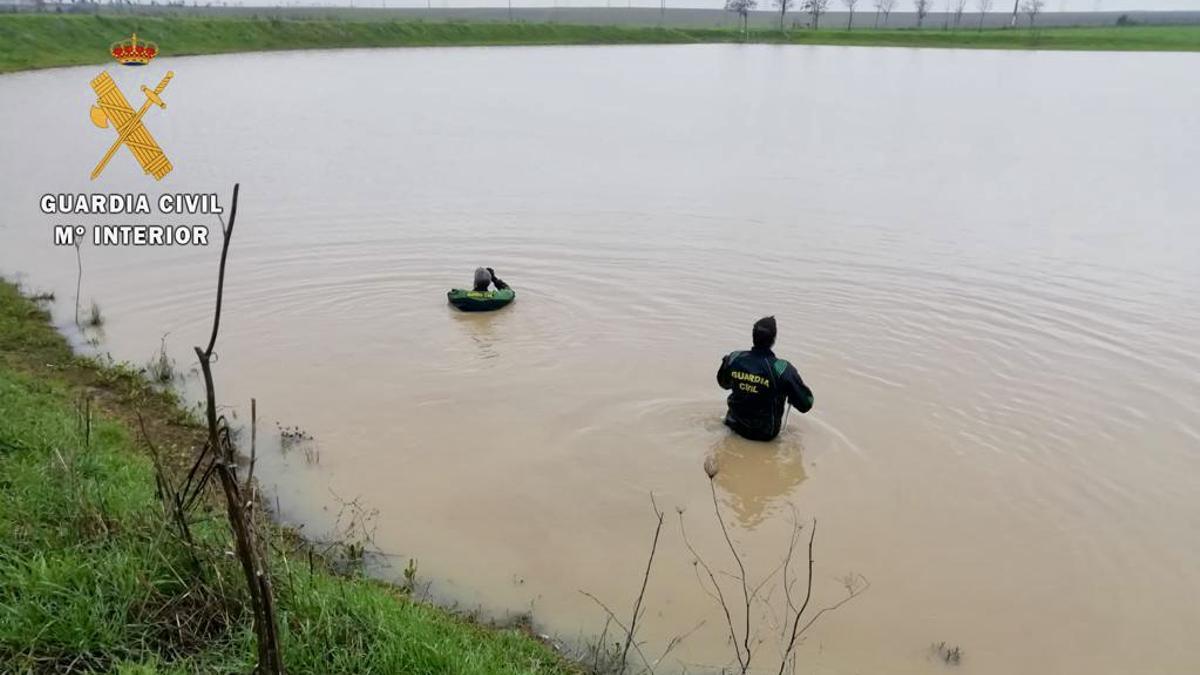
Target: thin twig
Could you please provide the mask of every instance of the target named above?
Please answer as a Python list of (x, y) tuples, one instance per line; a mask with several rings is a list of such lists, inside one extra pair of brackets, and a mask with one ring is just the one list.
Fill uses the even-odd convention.
[(783, 585), (786, 603), (783, 613), (783, 618), (780, 624), (780, 641), (785, 641), (789, 613), (796, 611), (791, 592), (794, 581), (789, 581), (788, 575), (791, 563), (794, 558), (794, 550), (802, 527), (799, 522), (799, 518), (794, 505), (791, 506), (793, 517), (792, 523), (793, 527), (783, 569)]
[(702, 620), (686, 633), (674, 637), (669, 641), (667, 646), (663, 653), (654, 662), (654, 666), (656, 666), (669, 655), (671, 651), (706, 624), (706, 620)]
[(740, 668), (744, 673), (747, 667), (743, 659), (741, 649), (738, 642), (738, 638), (729, 608), (724, 598), (723, 593), (714, 573), (692, 545), (687, 536), (682, 512), (678, 512), (682, 539), (697, 564), (705, 570), (715, 591), (717, 601), (723, 611), (732, 643), (735, 649), (735, 654)]
[(208, 484), (215, 472), (215, 468), (218, 461), (216, 457), (208, 454), (206, 449), (205, 454), (197, 458), (193, 470), (203, 465), (204, 469), (199, 479), (188, 491), (180, 494), (180, 498), (183, 510), (189, 512), (203, 493), (204, 489)]
[(801, 618), (811, 599), (813, 574), (813, 543), (815, 536), (817, 522), (814, 518), (812, 525), (808, 547), (808, 572), (806, 596), (800, 608), (796, 613), (792, 625), (791, 636), (787, 644), (779, 670), (779, 675), (783, 675), (786, 666), (789, 658), (793, 652), (798, 634), (798, 629)]
[(710, 591), (704, 583), (702, 578), (700, 575), (700, 564), (693, 564), (693, 568), (697, 582), (703, 592), (711, 598), (715, 602), (719, 602), (721, 601), (717, 594)]
[[(200, 448), (195, 457), (183, 484), (180, 488), (179, 492), (185, 496), (193, 491), (193, 483), (198, 471), (204, 464), (203, 460), (211, 456), (207, 443)], [(197, 494), (200, 492), (207, 481), (207, 477), (202, 474), (200, 481), (194, 485), (194, 490)]]
[(754, 587), (750, 594), (750, 600), (753, 601), (757, 599), (763, 587), (775, 577), (780, 571), (786, 561), (781, 561)]
[(600, 659), (606, 648), (606, 642), (608, 630), (612, 622), (612, 617), (606, 617), (606, 621), (601, 634), (597, 642), (593, 655), (593, 666), (592, 670), (599, 673), (600, 667)]
[(174, 501), (175, 491), (168, 475), (163, 469), (159, 453), (155, 445), (150, 438), (146, 428), (144, 419), (139, 411), (134, 411), (138, 420), (143, 439), (150, 452), (152, 460), (156, 470), (156, 479), (161, 497), (166, 501)]
[[(611, 609), (595, 596), (583, 590), (577, 591), (590, 599), (605, 611), (609, 619), (628, 635), (629, 630), (620, 620)], [(633, 648), (640, 658), (648, 671), (652, 671), (652, 667), (642, 651), (640, 645), (634, 641)]]
[(171, 518), (175, 523), (187, 549), (194, 570), (198, 578), (204, 579), (204, 570), (196, 551), (196, 546), (189, 527), (187, 512), (161, 461), (159, 452), (152, 440), (146, 428), (145, 422), (140, 412), (136, 412), (144, 441), (150, 450), (156, 473), (156, 479), (165, 512), (169, 505)]
[(819, 611), (798, 631), (797, 636), (803, 635), (821, 616), (827, 612), (834, 611), (853, 599), (860, 595), (870, 588), (870, 583), (868, 579), (860, 576), (864, 585), (860, 588), (855, 589), (850, 591), (848, 595), (840, 601), (832, 605), (823, 608)]
[(75, 309), (74, 322), (77, 328), (80, 328), (79, 319), (80, 295), (82, 274), (81, 251), (81, 246), (82, 240), (77, 238), (74, 242), (74, 246), (77, 254), (77, 283), (75, 297)]
[[(245, 491), (252, 494), (253, 477), (256, 460), (256, 398), (251, 398), (251, 434), (250, 457), (247, 477), (245, 483)], [(250, 499), (252, 504), (254, 499)]]
[(653, 510), (657, 519), (653, 540), (640, 591), (634, 605), (630, 626), (621, 657), (621, 670), (626, 668), (628, 651), (635, 640), (635, 635), (643, 601), (650, 576), (664, 520), (664, 513), (658, 508), (652, 492), (650, 498)]
[(739, 569), (739, 577), (743, 592), (745, 611), (745, 621), (743, 638), (745, 651), (745, 662), (738, 661), (744, 674), (749, 668), (751, 659), (750, 634), (750, 627), (751, 597), (748, 587), (745, 568), (735, 546), (732, 541), (720, 510), (715, 488), (715, 480), (710, 477), (710, 490), (715, 513), (725, 539)]

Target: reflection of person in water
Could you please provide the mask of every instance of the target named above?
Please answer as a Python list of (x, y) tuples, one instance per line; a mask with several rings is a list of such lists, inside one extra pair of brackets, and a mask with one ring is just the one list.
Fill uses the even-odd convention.
[(726, 433), (712, 451), (720, 470), (713, 479), (728, 497), (726, 501), (743, 527), (752, 528), (763, 522), (777, 504), (783, 504), (793, 488), (806, 478), (799, 447), (790, 442), (766, 447)]
[(808, 412), (813, 406), (813, 394), (803, 381), (794, 366), (784, 360), (776, 358), (772, 350), (776, 337), (776, 321), (772, 315), (761, 319), (754, 324), (752, 332), (753, 348), (749, 351), (734, 352), (724, 357), (717, 374), (718, 385), (723, 389), (732, 390), (727, 399), (728, 411), (724, 423), (741, 436), (750, 440), (767, 441), (774, 439), (780, 432), (785, 408), (789, 403), (801, 412)]
[[(497, 322), (495, 316), (489, 313), (479, 312), (454, 312), (453, 317), (462, 329), (462, 334), (469, 339), (476, 349), (479, 360), (476, 365), (488, 368), (489, 361), (494, 364), (493, 359), (500, 357), (496, 329)], [(481, 268), (485, 276), (488, 274), (487, 269)]]

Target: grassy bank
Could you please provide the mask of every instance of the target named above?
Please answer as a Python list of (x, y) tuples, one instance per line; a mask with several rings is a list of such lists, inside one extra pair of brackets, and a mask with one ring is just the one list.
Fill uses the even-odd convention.
[(736, 30), (610, 26), (587, 26), (556, 24), (306, 20), (68, 15), (0, 15), (0, 72), (106, 62), (108, 44), (134, 32), (159, 43), (164, 55), (210, 54), (262, 50), (367, 47), (494, 45), (650, 44), (741, 42), (878, 46), (1021, 49), (1200, 51), (1200, 26), (1147, 26), (997, 30), (868, 30), (753, 30), (745, 38)]
[[(0, 673), (118, 672), (131, 674), (217, 672), (250, 672), (253, 664), (253, 638), (240, 573), (230, 555), (231, 537), (222, 510), (202, 508), (192, 528), (197, 548), (189, 549), (166, 518), (155, 489), (155, 472), (131, 423), (139, 412), (170, 465), (178, 466), (204, 435), (171, 395), (152, 389), (136, 371), (75, 356), (50, 324), (47, 313), (0, 280)], [(310, 558), (303, 542), (266, 522), (271, 551), (285, 657), (290, 673), (567, 673), (573, 670), (542, 644), (521, 631), (485, 628), (410, 599), (397, 589), (354, 574), (334, 574), (323, 557)]]

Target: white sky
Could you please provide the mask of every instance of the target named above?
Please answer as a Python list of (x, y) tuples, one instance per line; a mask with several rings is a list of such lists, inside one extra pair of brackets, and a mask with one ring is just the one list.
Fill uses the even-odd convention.
[[(1200, 11), (1200, 0), (1046, 0), (1047, 11), (1096, 11), (1141, 10), (1187, 10)], [(271, 5), (280, 4), (304, 6), (308, 5), (374, 7), (383, 6), (386, 1), (386, 7), (426, 7), (426, 0), (353, 0), (282, 0), (242, 0), (247, 5)], [(659, 7), (659, 0), (512, 0), (513, 7), (583, 7), (610, 6)], [(507, 0), (432, 0), (433, 7), (507, 7)], [(667, 7), (722, 8), (725, 0), (667, 0)], [(911, 1), (897, 0), (897, 11), (912, 11)], [(845, 10), (841, 0), (832, 0), (831, 9), (838, 11)], [(759, 0), (759, 9), (771, 9), (771, 0)], [(859, 0), (858, 11), (862, 11), (871, 4), (870, 0)], [(992, 4), (996, 7), (1006, 4), (1003, 0), (997, 0)], [(938, 7), (940, 0), (934, 0), (934, 5)], [(967, 6), (973, 6), (975, 2), (969, 2)]]
[[(1046, 0), (1045, 7), (1046, 11), (1116, 11), (1139, 10), (1183, 10), (1200, 11), (1200, 0)], [(225, 0), (229, 5), (260, 6), (342, 6), (399, 8), (403, 7), (424, 8), (428, 0)], [(512, 0), (512, 7), (600, 7), (607, 6), (659, 7), (659, 0)], [(509, 0), (429, 0), (433, 7), (506, 7)], [(667, 0), (667, 7), (722, 8), (725, 0)], [(912, 11), (912, 0), (898, 0), (896, 11)], [(871, 0), (858, 0), (858, 11), (871, 11)], [(773, 5), (772, 0), (759, 0), (758, 10), (770, 10)], [(831, 10), (845, 11), (841, 0), (831, 0)], [(993, 11), (1002, 11), (1001, 7), (1007, 4), (1006, 0), (993, 0)], [(221, 0), (198, 0), (199, 4), (221, 4)], [(948, 0), (932, 0), (935, 7), (942, 7)], [(133, 0), (139, 4), (148, 4), (149, 0)], [(968, 8), (976, 7), (974, 0), (969, 0)], [(159, 0), (159, 4), (164, 4), (170, 0)], [(193, 0), (184, 0), (189, 6)]]

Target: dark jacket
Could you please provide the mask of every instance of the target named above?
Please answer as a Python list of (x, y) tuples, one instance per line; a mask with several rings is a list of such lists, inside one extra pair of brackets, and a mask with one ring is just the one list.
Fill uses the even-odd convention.
[[(495, 286), (497, 290), (502, 290), (510, 287), (493, 273), (491, 275), (491, 281)], [(481, 292), (485, 292), (489, 291), (489, 284), (485, 283), (482, 284), (476, 283), (473, 288), (474, 291)]]
[(727, 399), (728, 409), (725, 423), (741, 436), (753, 440), (767, 441), (776, 437), (780, 431), (786, 404), (789, 403), (802, 413), (811, 410), (814, 400), (813, 393), (805, 384), (796, 369), (785, 360), (777, 359), (771, 349), (755, 348), (749, 351), (734, 352), (723, 358), (717, 374), (718, 385), (731, 392)]

